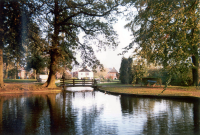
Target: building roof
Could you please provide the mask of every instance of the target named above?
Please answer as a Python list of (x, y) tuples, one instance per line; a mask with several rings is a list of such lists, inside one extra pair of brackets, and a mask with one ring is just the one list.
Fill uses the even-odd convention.
[(113, 67), (113, 69), (112, 69), (107, 73), (118, 73), (116, 69)]
[(84, 68), (79, 71), (80, 72), (92, 72), (86, 68)]

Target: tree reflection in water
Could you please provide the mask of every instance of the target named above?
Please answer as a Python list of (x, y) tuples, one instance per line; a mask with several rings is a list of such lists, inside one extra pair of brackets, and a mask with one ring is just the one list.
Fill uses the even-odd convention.
[(196, 134), (200, 133), (200, 129), (199, 125), (200, 121), (200, 100), (190, 101), (186, 102), (175, 100), (154, 99), (144, 98), (138, 98), (127, 96), (122, 96), (106, 95), (100, 92), (69, 92), (63, 91), (62, 93), (56, 94), (37, 95), (17, 96), (0, 96), (0, 134), (73, 134), (175, 134), (173, 133), (182, 134)]
[(199, 134), (200, 132), (200, 98), (198, 101), (194, 102), (193, 110), (194, 114), (193, 113), (194, 127), (194, 132), (195, 134)]
[(69, 94), (63, 93), (62, 99), (58, 98), (56, 100), (56, 95), (52, 94), (47, 95), (47, 101), (49, 109), (50, 115), (50, 125), (51, 133), (64, 133), (69, 132), (67, 133), (75, 134), (76, 132), (75, 125), (76, 117), (76, 113), (74, 113), (72, 107), (71, 102), (65, 100), (67, 95), (67, 99), (71, 99), (71, 96), (73, 95)]
[[(199, 126), (200, 120), (200, 101), (199, 99), (195, 99), (191, 101), (188, 103), (178, 100), (167, 100), (159, 99), (139, 98), (135, 98), (128, 96), (122, 96), (121, 101), (121, 106), (123, 114), (124, 116), (127, 112), (136, 115), (141, 118), (141, 114), (147, 118), (145, 123), (143, 127), (143, 131), (142, 134), (175, 134), (173, 133), (182, 134), (199, 134), (200, 132), (200, 124)], [(138, 122), (137, 120), (134, 121)]]

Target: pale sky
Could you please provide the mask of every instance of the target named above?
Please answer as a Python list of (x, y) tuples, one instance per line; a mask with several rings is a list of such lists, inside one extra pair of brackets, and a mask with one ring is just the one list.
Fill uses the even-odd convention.
[[(128, 22), (125, 22), (125, 19), (119, 19), (118, 23), (114, 25), (114, 29), (116, 30), (118, 34), (119, 42), (120, 42), (118, 46), (114, 51), (112, 49), (108, 49), (105, 51), (99, 52), (97, 53), (96, 51), (96, 56), (100, 61), (106, 68), (111, 68), (115, 67), (116, 70), (119, 71), (121, 63), (122, 55), (117, 55), (120, 53), (122, 53), (122, 48), (123, 48), (129, 45), (129, 43), (133, 40), (130, 40), (134, 37), (131, 37), (131, 32), (124, 28), (124, 25)], [(132, 51), (131, 49), (130, 51), (123, 56), (128, 57), (131, 55)]]
[[(96, 52), (95, 49), (94, 49), (97, 59), (100, 60), (101, 64), (103, 64), (105, 68), (111, 68), (115, 67), (116, 70), (119, 71), (121, 63), (122, 55), (118, 55), (120, 52), (121, 54), (123, 50), (121, 49), (129, 45), (129, 43), (133, 40), (130, 40), (134, 37), (131, 37), (131, 32), (124, 28), (124, 27), (127, 22), (126, 23), (125, 18), (120, 18), (117, 23), (113, 26), (116, 31), (117, 31), (119, 44), (117, 48), (115, 48), (115, 50), (107, 48), (106, 51)], [(127, 58), (132, 55), (133, 50), (131, 50), (123, 56), (125, 56)], [(80, 54), (79, 54), (76, 56), (78, 61), (81, 62)], [(74, 67), (73, 70), (77, 70), (78, 69)]]
[[(120, 52), (121, 54), (123, 50), (121, 49), (127, 46), (132, 42), (134, 37), (132, 36), (131, 35), (131, 31), (126, 28), (125, 30), (124, 26), (129, 22), (127, 21), (125, 21), (125, 17), (120, 17), (119, 16), (118, 21), (114, 26), (114, 28), (117, 32), (119, 41), (120, 42), (118, 46), (114, 51), (111, 49), (107, 49), (106, 51), (102, 52), (100, 52), (96, 53), (96, 56), (104, 66), (104, 67), (109, 68), (113, 68), (114, 66), (116, 70), (119, 71), (121, 63), (122, 55), (118, 55)], [(127, 12), (124, 12), (124, 9), (126, 8), (121, 7), (121, 10), (124, 14), (131, 13), (132, 17), (137, 14), (137, 9), (135, 8), (129, 8)], [(133, 55), (133, 49), (132, 49), (127, 52), (129, 53), (124, 54), (124, 57), (128, 58), (128, 57)]]
[[(124, 28), (124, 26), (129, 22), (125, 21), (125, 17), (119, 17), (118, 20), (118, 22), (113, 26), (116, 31), (117, 31), (119, 44), (117, 48), (115, 50), (107, 48), (107, 50), (106, 51), (96, 52), (95, 53), (98, 60), (103, 64), (105, 68), (111, 68), (115, 67), (116, 70), (119, 71), (121, 63), (122, 55), (118, 55), (120, 52), (121, 54), (123, 50), (121, 49), (129, 45), (133, 39), (133, 36), (131, 36), (131, 31), (127, 29)], [(129, 52), (123, 55), (127, 58), (133, 54), (133, 49), (131, 50), (129, 50)], [(137, 14), (137, 10), (134, 8), (130, 9), (129, 8), (129, 13), (130, 11), (134, 14)], [(76, 59), (80, 62), (81, 61), (79, 57)], [(123, 10), (123, 8), (120, 9)], [(72, 69), (75, 70), (77, 69)], [(94, 50), (95, 52), (95, 49)]]

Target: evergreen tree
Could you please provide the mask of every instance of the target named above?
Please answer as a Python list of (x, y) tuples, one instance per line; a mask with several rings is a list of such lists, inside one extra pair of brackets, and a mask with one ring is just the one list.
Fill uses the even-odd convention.
[(121, 80), (121, 83), (124, 84), (128, 84), (128, 63), (127, 59), (123, 57), (121, 61), (120, 72), (120, 76), (119, 80)]
[(130, 84), (132, 84), (133, 80), (133, 59), (129, 57), (127, 60), (128, 60), (128, 77), (129, 75), (128, 82)]
[(5, 44), (9, 45), (6, 48), (6, 50), (9, 51), (10, 56), (8, 56), (12, 59), (14, 58), (16, 69), (16, 78), (18, 75), (18, 71), (20, 67), (20, 62), (21, 64), (23, 57), (24, 59), (24, 53), (25, 51), (23, 45), (24, 42), (23, 41), (25, 37), (24, 32), (27, 31), (27, 25), (24, 24), (27, 20), (26, 16), (24, 14), (26, 13), (22, 11), (23, 9), (23, 4), (18, 1), (11, 1), (13, 2), (9, 2), (6, 4), (7, 16), (8, 17), (6, 20), (6, 27), (8, 27), (8, 30), (6, 36), (6, 40)]
[[(32, 5), (34, 4), (29, 1), (19, 0), (20, 1), (6, 0), (1, 0), (0, 5), (1, 16), (0, 19), (0, 26), (2, 30), (1, 32), (2, 36), (0, 37), (2, 42), (0, 42), (0, 46), (2, 46), (3, 53), (4, 55), (4, 59), (6, 63), (6, 67), (7, 67), (9, 62), (10, 66), (12, 62), (16, 68), (15, 71), (15, 78), (16, 78), (19, 68), (26, 65), (26, 61), (25, 63), (26, 58), (25, 51), (27, 50), (29, 43), (30, 39), (32, 42), (36, 42), (36, 34), (37, 36), (37, 42), (40, 39), (35, 31), (35, 28), (33, 24), (32, 16), (35, 11), (35, 7)], [(0, 84), (2, 83), (1, 79), (3, 79), (2, 77), (3, 75), (1, 71), (1, 65), (0, 68)], [(8, 74), (8, 70), (6, 70), (6, 75)]]
[(133, 66), (132, 68), (133, 64), (132, 66), (133, 63), (132, 58), (129, 57), (128, 59), (124, 57), (123, 56), (121, 63), (120, 71), (120, 75), (119, 79), (120, 79), (122, 84), (131, 84), (133, 80), (133, 68), (132, 70)]

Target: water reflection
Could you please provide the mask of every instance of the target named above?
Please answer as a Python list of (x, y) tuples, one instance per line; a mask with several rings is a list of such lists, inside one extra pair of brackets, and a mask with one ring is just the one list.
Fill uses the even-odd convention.
[(109, 95), (99, 92), (92, 91), (88, 92), (75, 92), (63, 91), (62, 93), (56, 94), (37, 95), (12, 97), (6, 96), (0, 96), (0, 134), (73, 134), (200, 134), (200, 100), (190, 101), (186, 102), (174, 100), (154, 99), (144, 98), (138, 98), (126, 96), (120, 96)]
[[(199, 126), (200, 120), (200, 100), (195, 100), (192, 102), (187, 103), (185, 102), (172, 100), (154, 99), (148, 99), (127, 97), (127, 96), (121, 98), (121, 103), (123, 115), (128, 114), (128, 115), (133, 114), (134, 116), (141, 117), (142, 119), (146, 118), (145, 122), (144, 122), (142, 134), (175, 134), (173, 133), (182, 134), (199, 134), (200, 132), (200, 124)], [(136, 118), (132, 118), (132, 121), (138, 121), (134, 119)]]
[(194, 102), (193, 110), (194, 114), (193, 115), (194, 127), (194, 131), (196, 134), (200, 133), (200, 101), (198, 102)]

